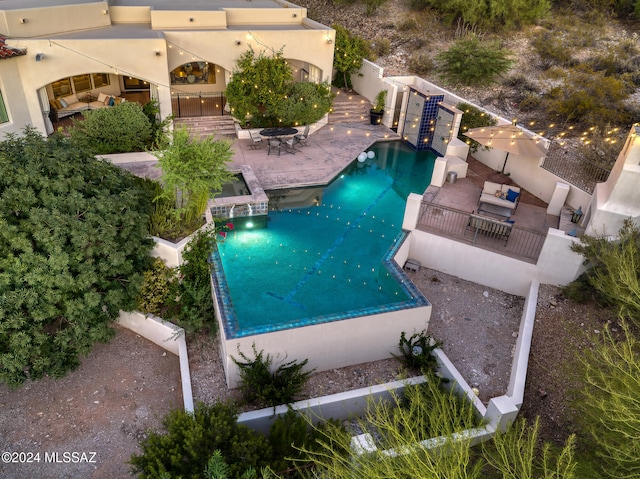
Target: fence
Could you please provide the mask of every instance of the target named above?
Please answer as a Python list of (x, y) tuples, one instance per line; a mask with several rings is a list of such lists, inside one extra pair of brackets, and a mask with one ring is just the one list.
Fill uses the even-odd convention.
[(207, 116), (219, 116), (224, 114), (224, 109), (226, 102), (226, 98), (222, 92), (202, 92), (198, 93), (172, 93), (172, 109), (174, 117), (179, 118)]
[(532, 263), (536, 263), (545, 239), (545, 234), (532, 230), (513, 225), (506, 240), (504, 235), (486, 234), (474, 226), (471, 221), (472, 217), (471, 213), (427, 202), (422, 202), (417, 227), (421, 230), (452, 238), (458, 241), (469, 243), (481, 248), (493, 251)]
[(585, 159), (570, 155), (567, 151), (552, 143), (552, 144), (542, 165), (542, 167), (557, 176), (588, 193), (592, 194), (596, 183), (603, 182), (607, 180), (610, 170), (602, 167)]

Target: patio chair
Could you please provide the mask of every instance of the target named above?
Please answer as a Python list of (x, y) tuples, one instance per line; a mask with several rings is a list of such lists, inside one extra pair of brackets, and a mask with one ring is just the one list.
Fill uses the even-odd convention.
[(301, 143), (295, 136), (288, 139), (283, 142), (288, 152), (295, 154), (297, 151), (295, 147), (295, 145)]
[(272, 149), (277, 150), (278, 154), (278, 156), (280, 156), (281, 142), (279, 139), (272, 138), (267, 141), (268, 149), (268, 155), (270, 155), (272, 150)]
[(261, 136), (257, 136), (252, 133), (249, 129), (249, 134), (252, 141), (253, 142), (249, 145), (252, 149), (256, 149), (260, 147), (263, 143), (263, 140)]
[(299, 143), (304, 146), (308, 146), (306, 142), (306, 141), (308, 137), (310, 128), (308, 124), (305, 128), (303, 133), (294, 135), (294, 138), (297, 139), (298, 143)]

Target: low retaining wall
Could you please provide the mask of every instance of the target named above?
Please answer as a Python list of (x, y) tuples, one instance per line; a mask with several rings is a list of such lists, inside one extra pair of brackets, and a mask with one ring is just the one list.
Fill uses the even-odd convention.
[(185, 334), (183, 329), (171, 323), (151, 315), (145, 315), (139, 312), (125, 312), (121, 311), (117, 322), (122, 326), (136, 333), (179, 357), (183, 398), (185, 411), (194, 412), (194, 407)]

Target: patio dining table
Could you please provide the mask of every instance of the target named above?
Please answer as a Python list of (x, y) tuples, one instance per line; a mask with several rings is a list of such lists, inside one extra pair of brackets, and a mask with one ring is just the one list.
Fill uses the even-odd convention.
[(261, 136), (270, 137), (280, 138), (282, 137), (294, 135), (298, 133), (298, 129), (291, 127), (273, 127), (264, 129), (259, 132)]

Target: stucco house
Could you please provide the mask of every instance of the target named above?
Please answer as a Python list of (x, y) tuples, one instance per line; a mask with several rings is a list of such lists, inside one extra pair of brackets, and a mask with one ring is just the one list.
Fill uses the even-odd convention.
[(185, 0), (178, 2), (167, 0), (4, 0), (0, 5), (0, 34), (7, 36), (0, 46), (0, 103), (0, 134), (22, 131), (25, 125), (32, 125), (43, 133), (51, 133), (57, 117), (79, 110), (105, 107), (121, 98), (142, 99), (154, 98), (159, 102), (162, 117), (183, 115), (195, 107), (208, 109), (211, 115), (222, 114), (225, 107), (224, 92), (240, 54), (251, 48), (257, 52), (282, 51), (298, 81), (330, 81), (334, 50), (335, 31), (308, 18), (305, 9), (283, 0)]

